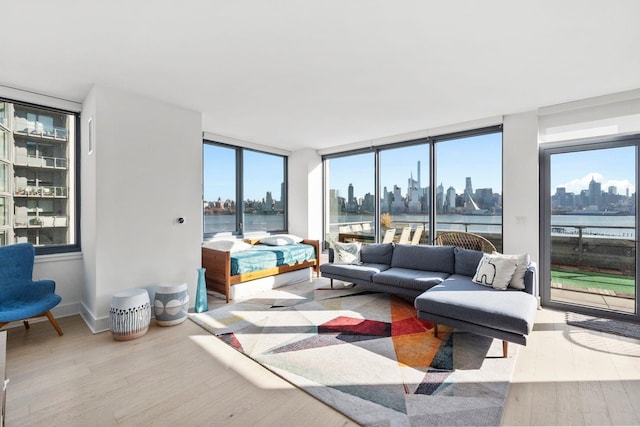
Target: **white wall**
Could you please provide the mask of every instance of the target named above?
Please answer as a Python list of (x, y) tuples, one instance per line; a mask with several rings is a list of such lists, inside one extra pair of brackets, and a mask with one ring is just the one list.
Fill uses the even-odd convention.
[[(89, 138), (83, 138), (82, 165), (83, 169), (82, 194), (82, 244), (85, 261), (84, 277), (83, 316), (91, 328), (95, 331), (109, 329), (108, 318), (111, 296), (119, 290), (130, 288), (151, 287), (165, 282), (188, 283), (191, 300), (195, 301), (196, 270), (200, 265), (200, 249), (202, 238), (202, 114), (109, 88), (94, 87), (84, 103), (83, 124), (93, 115), (95, 133), (93, 154), (88, 154), (86, 144)], [(178, 216), (186, 219), (184, 224), (177, 224)]]
[(288, 158), (288, 193), (289, 197), (288, 216), (288, 228), (290, 233), (311, 239), (322, 240), (322, 222), (323, 218), (322, 205), (322, 158), (315, 150), (309, 149), (295, 151)]
[(503, 137), (503, 252), (512, 254), (529, 253), (533, 261), (539, 262), (539, 190), (538, 157), (538, 120), (536, 112), (524, 113), (504, 116)]
[(48, 279), (56, 281), (56, 293), (62, 297), (62, 302), (51, 311), (55, 317), (63, 317), (78, 314), (81, 310), (81, 305), (83, 290), (83, 260), (81, 252), (73, 253), (37, 256), (35, 260), (33, 275), (34, 280)]

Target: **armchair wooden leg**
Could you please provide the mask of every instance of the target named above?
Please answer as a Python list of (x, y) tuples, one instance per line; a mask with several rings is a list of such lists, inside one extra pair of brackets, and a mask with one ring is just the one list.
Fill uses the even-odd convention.
[(25, 329), (30, 329), (30, 326), (28, 321), (26, 320), (24, 320), (23, 323), (25, 327)]
[(504, 340), (503, 341), (502, 345), (503, 349), (503, 358), (507, 358), (508, 356), (508, 342)]
[(434, 323), (434, 335), (437, 339), (438, 335), (438, 324), (436, 323)]
[(45, 314), (57, 332), (60, 337), (61, 335), (62, 337), (63, 333), (56, 320), (53, 316), (50, 311), (47, 311)]

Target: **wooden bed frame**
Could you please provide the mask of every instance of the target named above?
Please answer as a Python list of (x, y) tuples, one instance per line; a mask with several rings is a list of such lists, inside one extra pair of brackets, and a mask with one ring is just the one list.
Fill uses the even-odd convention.
[[(228, 304), (230, 297), (231, 286), (260, 278), (272, 276), (292, 271), (313, 267), (317, 277), (319, 277), (320, 251), (319, 240), (311, 240), (305, 239), (301, 242), (315, 247), (316, 259), (290, 265), (285, 265), (257, 271), (230, 276), (230, 252), (202, 247), (202, 267), (206, 269), (205, 276), (207, 289), (220, 293), (224, 295)], [(246, 240), (244, 241), (252, 245), (259, 243), (259, 240)]]

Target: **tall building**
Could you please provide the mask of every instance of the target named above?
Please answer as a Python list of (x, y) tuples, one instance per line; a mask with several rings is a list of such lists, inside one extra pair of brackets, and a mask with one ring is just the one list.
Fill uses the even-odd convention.
[(595, 181), (593, 177), (589, 184), (589, 206), (596, 206), (599, 208), (603, 208), (602, 198), (601, 183)]
[(69, 191), (73, 178), (69, 168), (73, 165), (75, 141), (74, 131), (75, 127), (73, 115), (41, 108), (6, 102), (0, 102), (0, 169), (1, 173), (0, 202), (4, 207), (0, 221), (0, 245), (21, 242), (30, 242), (36, 246), (72, 243), (75, 237), (72, 218), (73, 202)]

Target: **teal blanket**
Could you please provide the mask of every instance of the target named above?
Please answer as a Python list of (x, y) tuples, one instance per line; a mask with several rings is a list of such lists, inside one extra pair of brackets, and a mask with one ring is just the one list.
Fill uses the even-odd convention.
[(247, 273), (285, 265), (290, 265), (302, 262), (316, 259), (315, 248), (310, 245), (300, 243), (280, 246), (274, 246), (259, 244), (254, 246), (250, 249), (232, 253), (231, 256), (231, 275)]

